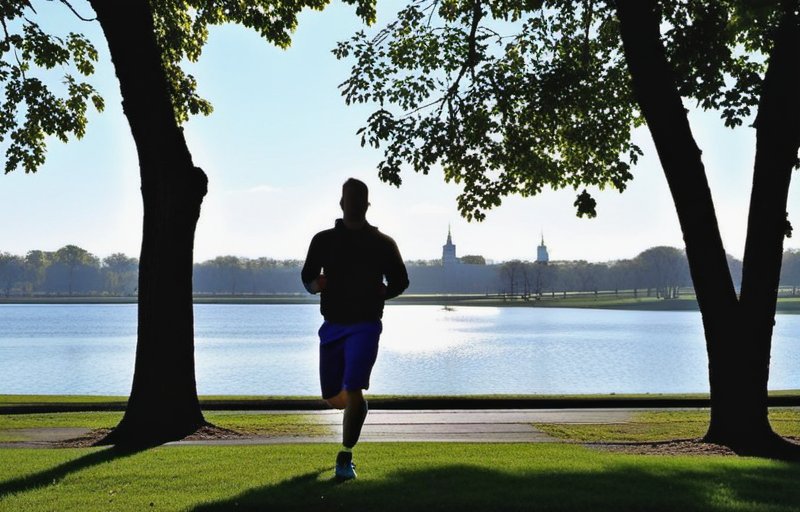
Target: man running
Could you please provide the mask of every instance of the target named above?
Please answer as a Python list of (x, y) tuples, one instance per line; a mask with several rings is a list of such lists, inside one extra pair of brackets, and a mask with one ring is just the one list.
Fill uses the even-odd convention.
[(301, 275), (305, 287), (312, 294), (321, 293), (321, 312), (325, 321), (319, 330), (320, 344), (320, 374), (322, 397), (333, 407), (343, 410), (343, 446), (337, 456), (335, 474), (338, 479), (348, 480), (356, 477), (352, 460), (352, 450), (358, 441), (368, 410), (362, 391), (369, 388), (369, 378), (377, 356), (384, 302), (401, 294), (409, 285), (407, 272), (394, 240), (369, 224), (365, 215), (369, 206), (367, 186), (362, 181), (350, 178), (343, 184), (340, 204), (344, 217), (336, 220), (335, 227), (318, 233), (312, 239)]

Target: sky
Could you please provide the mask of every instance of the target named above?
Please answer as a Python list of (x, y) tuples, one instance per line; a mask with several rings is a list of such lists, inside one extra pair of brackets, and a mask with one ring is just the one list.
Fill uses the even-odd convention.
[[(633, 170), (634, 178), (624, 193), (589, 189), (598, 203), (596, 219), (577, 218), (573, 204), (577, 190), (547, 191), (533, 198), (509, 197), (482, 222), (468, 222), (458, 215), (456, 200), (461, 188), (444, 182), (440, 171), (425, 176), (406, 170), (400, 189), (379, 181), (376, 173), (381, 151), (361, 147), (357, 132), (373, 109), (369, 106), (346, 106), (337, 87), (348, 76), (351, 62), (336, 60), (330, 50), (364, 26), (351, 7), (335, 1), (324, 12), (303, 12), (290, 50), (272, 48), (254, 32), (234, 25), (213, 28), (201, 59), (185, 68), (197, 78), (199, 93), (215, 106), (212, 116), (192, 118), (184, 127), (193, 160), (209, 176), (209, 192), (204, 201), (195, 241), (195, 261), (201, 262), (224, 254), (250, 258), (304, 259), (312, 234), (332, 226), (341, 213), (338, 203), (342, 184), (349, 176), (364, 180), (370, 188), (368, 220), (395, 239), (405, 260), (440, 258), (449, 228), (459, 256), (475, 253), (498, 263), (512, 259), (535, 260), (537, 246), (543, 237), (552, 260), (582, 260), (600, 262), (631, 258), (653, 245), (684, 246), (669, 191), (646, 128), (633, 135), (646, 154)], [(51, 251), (73, 243), (102, 258), (118, 251), (138, 258), (141, 241), (141, 198), (135, 147), (120, 105), (119, 90), (98, 23), (79, 22), (59, 2), (44, 2), (39, 11), (54, 32), (82, 31), (96, 44), (102, 58), (92, 81), (107, 101), (104, 113), (90, 112), (86, 137), (66, 143), (50, 140), (46, 164), (35, 175), (17, 171), (0, 177), (0, 251), (22, 255), (35, 249)], [(755, 141), (752, 128), (725, 129), (717, 114), (692, 110), (690, 116), (706, 167), (726, 250), (739, 259), (743, 252)], [(796, 179), (790, 192), (789, 220), (800, 227), (800, 198)], [(377, 28), (390, 20), (398, 3), (380, 1)], [(800, 237), (787, 240), (786, 248), (800, 248)], [(87, 3), (73, 3), (81, 13), (92, 13)]]

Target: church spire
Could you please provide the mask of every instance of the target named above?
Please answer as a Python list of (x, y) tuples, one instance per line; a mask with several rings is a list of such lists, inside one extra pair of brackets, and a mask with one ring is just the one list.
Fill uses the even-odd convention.
[(456, 246), (452, 242), (451, 229), (449, 224), (448, 227), (448, 234), (446, 243), (443, 247), (442, 258), (443, 265), (447, 266), (452, 265), (458, 263), (458, 260), (456, 256)]
[(549, 255), (545, 244), (542, 230), (541, 239), (541, 244), (537, 248), (537, 257), (536, 262), (542, 264), (547, 264), (549, 260)]

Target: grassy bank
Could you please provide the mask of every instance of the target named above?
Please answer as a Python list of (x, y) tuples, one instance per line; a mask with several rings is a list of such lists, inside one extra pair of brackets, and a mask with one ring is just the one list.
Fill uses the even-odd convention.
[[(679, 298), (666, 300), (653, 297), (644, 297), (634, 298), (629, 294), (621, 294), (617, 296), (612, 292), (603, 292), (596, 296), (590, 293), (577, 293), (569, 295), (546, 295), (539, 299), (505, 298), (498, 296), (470, 295), (404, 295), (392, 300), (391, 304), (402, 305), (434, 305), (454, 307), (541, 307), (663, 311), (694, 311), (699, 309), (694, 295), (685, 295)], [(307, 295), (199, 295), (194, 297), (195, 304), (279, 305), (288, 304), (317, 304), (319, 298)], [(73, 296), (50, 296), (46, 297), (0, 297), (0, 304), (136, 304), (137, 297)], [(784, 313), (800, 314), (800, 297), (780, 297), (777, 304), (777, 312)]]
[[(458, 395), (454, 396), (424, 395), (369, 395), (372, 409), (410, 410), (415, 409), (484, 409), (615, 408), (705, 407), (709, 405), (709, 394), (698, 393), (694, 394), (598, 394), (576, 395)], [(118, 396), (42, 395), (0, 395), (0, 414), (95, 411), (123, 411), (128, 397)], [(317, 397), (301, 396), (245, 396), (217, 395), (219, 396), (200, 396), (201, 407), (207, 411), (263, 410), (276, 411), (295, 411), (328, 409), (327, 405)], [(770, 391), (769, 398), (770, 406), (800, 406), (800, 390)]]

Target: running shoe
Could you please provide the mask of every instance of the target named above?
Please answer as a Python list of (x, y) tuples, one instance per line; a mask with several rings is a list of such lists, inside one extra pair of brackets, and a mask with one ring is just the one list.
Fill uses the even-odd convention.
[(337, 456), (335, 470), (335, 475), (338, 480), (342, 481), (356, 478), (355, 466), (352, 461), (352, 452), (340, 451)]

